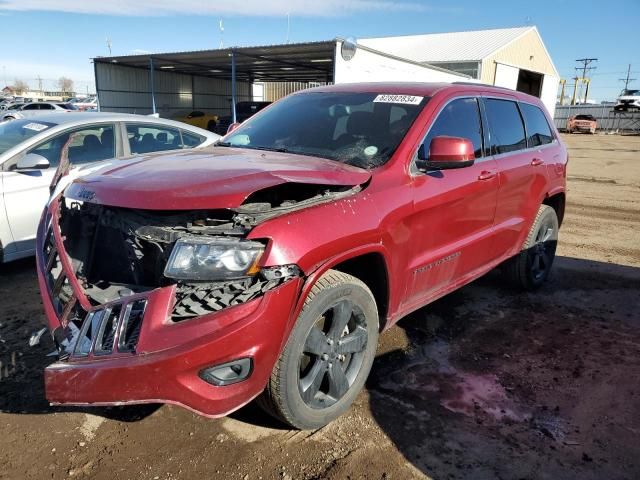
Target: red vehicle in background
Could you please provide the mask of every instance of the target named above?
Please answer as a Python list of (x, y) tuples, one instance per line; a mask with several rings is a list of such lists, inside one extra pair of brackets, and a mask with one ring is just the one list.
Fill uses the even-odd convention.
[(38, 238), (38, 276), (48, 322), (59, 350), (59, 359), (45, 370), (46, 396), (52, 404), (107, 405), (158, 402), (178, 404), (210, 417), (225, 415), (256, 398), (267, 411), (297, 429), (319, 428), (347, 410), (364, 384), (374, 358), (379, 332), (394, 325), (400, 318), (500, 266), (513, 285), (532, 290), (544, 284), (552, 266), (565, 203), (567, 152), (540, 100), (518, 92), (482, 85), (460, 84), (379, 83), (329, 86), (295, 93), (269, 106), (224, 137), (212, 150), (141, 156), (78, 179), (51, 203), (41, 222)]
[(595, 134), (597, 127), (597, 119), (592, 115), (581, 114), (569, 117), (566, 128), (568, 133), (581, 132), (585, 132)]

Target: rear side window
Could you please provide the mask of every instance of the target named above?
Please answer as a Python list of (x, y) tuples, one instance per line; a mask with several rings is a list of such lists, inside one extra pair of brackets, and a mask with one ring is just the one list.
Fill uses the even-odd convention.
[(520, 104), (521, 110), (524, 117), (527, 133), (527, 142), (529, 147), (533, 147), (548, 144), (553, 141), (553, 135), (546, 118), (543, 112), (536, 106), (528, 104)]
[(473, 98), (462, 98), (454, 100), (445, 106), (436, 119), (429, 131), (424, 142), (425, 146), (429, 147), (433, 138), (439, 136), (448, 136), (465, 138), (473, 142), (475, 157), (478, 158), (482, 157), (482, 131), (479, 108), (477, 99)]
[(202, 136), (182, 130), (183, 148), (191, 148), (196, 147), (203, 143), (206, 138)]
[(181, 149), (182, 143), (179, 130), (167, 127), (161, 126), (138, 124), (127, 124), (126, 127), (131, 153), (136, 154), (141, 154), (153, 152)]
[(515, 102), (507, 100), (487, 99), (485, 102), (487, 115), (491, 131), (491, 143), (492, 153), (493, 155), (511, 152), (526, 148), (525, 129), (517, 106)]

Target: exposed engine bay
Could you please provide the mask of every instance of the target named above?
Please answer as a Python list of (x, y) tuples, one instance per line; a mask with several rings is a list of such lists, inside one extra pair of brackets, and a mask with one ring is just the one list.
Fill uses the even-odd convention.
[(165, 275), (165, 269), (176, 244), (181, 239), (198, 237), (204, 239), (212, 238), (244, 239), (254, 226), (266, 220), (289, 212), (353, 194), (361, 190), (360, 186), (353, 187), (293, 184), (288, 183), (261, 190), (249, 196), (243, 205), (236, 209), (181, 211), (164, 211), (129, 209), (64, 199), (60, 203), (60, 226), (66, 251), (70, 258), (76, 276), (93, 305), (100, 305), (134, 294), (177, 283), (176, 300), (171, 320), (180, 321), (213, 312), (254, 299), (290, 279), (302, 274), (295, 265), (264, 268), (254, 275), (219, 281), (195, 281), (171, 278)]

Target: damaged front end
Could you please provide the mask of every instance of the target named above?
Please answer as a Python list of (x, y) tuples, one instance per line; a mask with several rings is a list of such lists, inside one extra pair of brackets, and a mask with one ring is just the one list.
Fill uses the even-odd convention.
[[(37, 254), (40, 286), (49, 324), (59, 351), (59, 360), (45, 370), (46, 396), (52, 404), (88, 404), (105, 405), (154, 402), (176, 403), (208, 416), (221, 416), (249, 401), (263, 389), (287, 333), (303, 280), (303, 272), (295, 265), (263, 265), (260, 261), (269, 246), (266, 240), (247, 239), (253, 227), (273, 217), (356, 193), (361, 187), (306, 188), (300, 185), (271, 187), (249, 196), (239, 208), (185, 211), (146, 210), (109, 206), (61, 196), (52, 201), (39, 229)], [(202, 372), (237, 361), (246, 366), (241, 383), (215, 387)]]

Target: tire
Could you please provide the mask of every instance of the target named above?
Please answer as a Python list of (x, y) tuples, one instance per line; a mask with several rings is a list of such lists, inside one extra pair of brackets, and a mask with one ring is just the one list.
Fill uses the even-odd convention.
[(297, 429), (317, 429), (329, 423), (348, 410), (362, 388), (370, 371), (376, 351), (379, 329), (378, 311), (373, 294), (363, 282), (353, 276), (330, 269), (318, 280), (305, 300), (303, 308), (293, 328), (286, 345), (274, 368), (266, 388), (257, 403), (269, 414)]
[(554, 261), (558, 237), (559, 224), (555, 210), (547, 205), (541, 205), (538, 211), (521, 252), (507, 261), (503, 266), (503, 272), (506, 278), (512, 285), (525, 290), (534, 290), (540, 287), (548, 278)]
[(215, 132), (217, 124), (214, 120), (210, 120), (207, 125), (207, 130), (211, 132)]

